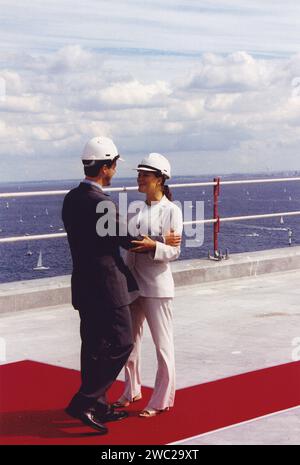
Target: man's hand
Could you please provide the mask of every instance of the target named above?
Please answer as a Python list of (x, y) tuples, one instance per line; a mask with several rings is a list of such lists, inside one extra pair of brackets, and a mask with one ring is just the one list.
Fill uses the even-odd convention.
[[(128, 250), (139, 253), (144, 253), (153, 250), (155, 250), (156, 246), (156, 241), (155, 241), (148, 236), (143, 236), (143, 240), (133, 240), (130, 242), (136, 246)], [(165, 237), (164, 235), (164, 243), (173, 247), (175, 247), (180, 246), (181, 242), (182, 236), (175, 233), (172, 229)]]
[(131, 242), (132, 244), (136, 244), (136, 246), (130, 249), (128, 249), (132, 252), (136, 252), (140, 253), (149, 252), (147, 251), (155, 250), (156, 246), (156, 241), (152, 240), (151, 238), (147, 236), (143, 236), (143, 239), (141, 240), (132, 240)]
[(175, 247), (180, 246), (181, 242), (182, 236), (175, 233), (174, 230), (171, 230), (164, 238), (165, 244), (168, 245)]

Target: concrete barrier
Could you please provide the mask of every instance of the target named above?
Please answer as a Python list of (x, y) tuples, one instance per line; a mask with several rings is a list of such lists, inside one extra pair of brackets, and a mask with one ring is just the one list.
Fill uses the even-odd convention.
[[(178, 261), (171, 264), (176, 287), (191, 285), (195, 285), (207, 282), (251, 276), (257, 276), (261, 274), (279, 272), (300, 269), (300, 247), (291, 247), (288, 248), (237, 254), (232, 255), (228, 260), (219, 261), (212, 261), (205, 259), (195, 259)], [(13, 312), (66, 304), (70, 304), (71, 300), (70, 285), (70, 276), (58, 276), (60, 277), (37, 279), (10, 283), (0, 284), (0, 313)]]
[(256, 276), (267, 273), (281, 272), (298, 269), (300, 268), (300, 247), (290, 247), (287, 248), (237, 254), (231, 255), (229, 259), (220, 261), (206, 260), (197, 260), (193, 259), (174, 262), (172, 267), (175, 285), (180, 286), (196, 284), (207, 282), (251, 276)]

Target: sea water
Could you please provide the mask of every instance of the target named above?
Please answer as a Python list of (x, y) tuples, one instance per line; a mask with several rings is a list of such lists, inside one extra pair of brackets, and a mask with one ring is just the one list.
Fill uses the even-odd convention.
[[(66, 238), (0, 244), (0, 282), (14, 281), (69, 274), (72, 269), (71, 258)], [(257, 184), (248, 184), (221, 186), (219, 201), (219, 213), (221, 217), (239, 216), (294, 211), (300, 211), (300, 182)], [(300, 216), (252, 220), (222, 223), (219, 236), (219, 248), (224, 252), (228, 248), (229, 254), (285, 247), (289, 246), (288, 230), (292, 229), (292, 245), (300, 245)], [(24, 235), (60, 233), (64, 231), (61, 216), (63, 195), (27, 197), (0, 199), (0, 237)], [(204, 201), (204, 212), (207, 219), (213, 217), (213, 187), (188, 187), (173, 189), (174, 199), (181, 202), (190, 201), (194, 212), (196, 201)], [(25, 191), (70, 189), (78, 185), (79, 181), (49, 181), (18, 183), (0, 183), (0, 192), (20, 192)], [(206, 225), (204, 229), (204, 241), (195, 247), (187, 247), (183, 238), (180, 260), (207, 257), (208, 251), (213, 252), (213, 225)], [(172, 178), (172, 184), (212, 181), (212, 177), (197, 176), (177, 177)], [(222, 176), (221, 180), (284, 177), (279, 173), (270, 175), (242, 175)], [(136, 185), (136, 178), (114, 178), (112, 187)], [(50, 268), (42, 271), (34, 271), (40, 251), (42, 251), (43, 265)], [(143, 195), (134, 190), (128, 193), (128, 202), (138, 199), (143, 199)], [(118, 200), (118, 193), (111, 193), (113, 199)]]

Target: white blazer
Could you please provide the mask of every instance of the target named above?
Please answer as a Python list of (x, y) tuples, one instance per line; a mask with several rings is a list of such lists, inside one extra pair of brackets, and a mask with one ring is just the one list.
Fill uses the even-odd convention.
[[(132, 272), (136, 280), (139, 287), (139, 295), (146, 297), (171, 298), (174, 297), (174, 282), (169, 262), (178, 258), (180, 254), (180, 247), (173, 247), (157, 241), (155, 252), (137, 253), (127, 251), (125, 257), (125, 262)], [(181, 209), (175, 204), (163, 196), (159, 202), (156, 202), (150, 206), (145, 203), (141, 211), (131, 219), (140, 229), (141, 234), (158, 235), (165, 235), (170, 232), (171, 227), (177, 234), (182, 234), (183, 222)]]

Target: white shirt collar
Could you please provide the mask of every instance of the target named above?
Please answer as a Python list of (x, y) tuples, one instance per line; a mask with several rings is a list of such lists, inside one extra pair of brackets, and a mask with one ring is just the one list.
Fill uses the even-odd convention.
[(154, 207), (158, 205), (162, 205), (168, 202), (168, 200), (166, 196), (164, 194), (163, 197), (158, 201), (154, 201), (150, 203), (152, 204), (148, 205), (145, 200), (145, 205), (149, 208)]

